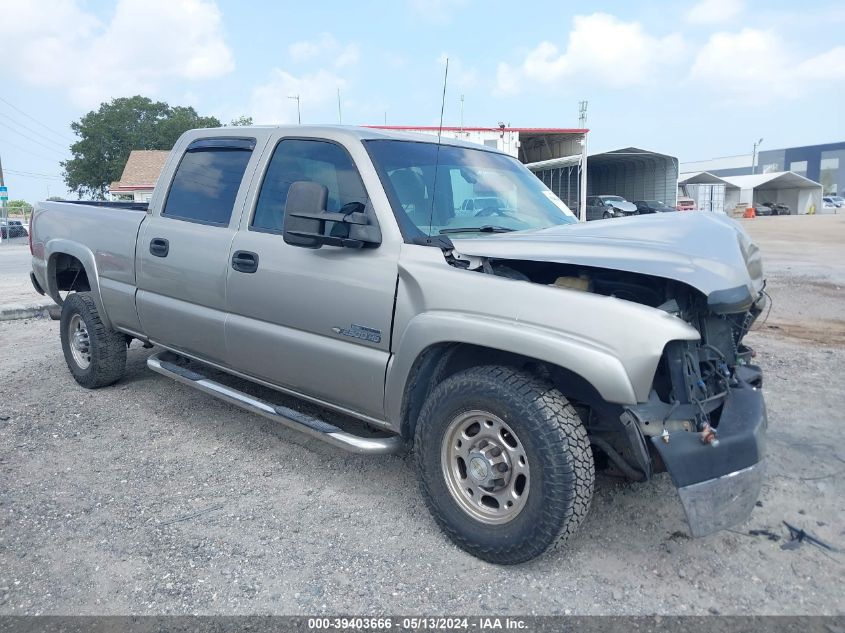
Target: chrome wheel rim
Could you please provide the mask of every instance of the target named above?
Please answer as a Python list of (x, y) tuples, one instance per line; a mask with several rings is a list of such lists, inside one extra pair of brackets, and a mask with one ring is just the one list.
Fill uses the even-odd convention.
[(87, 369), (91, 362), (90, 340), (86, 324), (79, 314), (74, 314), (69, 321), (68, 326), (68, 339), (70, 346), (71, 353), (75, 363), (82, 369)]
[(475, 519), (485, 524), (502, 524), (514, 520), (523, 509), (528, 498), (530, 482), (530, 471), (528, 459), (524, 447), (515, 432), (498, 416), (486, 411), (472, 410), (456, 416), (450, 423), (444, 436), (441, 452), (442, 471), (450, 493), (461, 509)]

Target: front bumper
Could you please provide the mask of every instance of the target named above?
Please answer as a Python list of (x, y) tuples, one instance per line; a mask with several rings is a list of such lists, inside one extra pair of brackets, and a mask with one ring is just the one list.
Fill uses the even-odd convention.
[(765, 459), (750, 467), (702, 482), (678, 488), (678, 493), (693, 537), (702, 537), (745, 521), (750, 515), (758, 498), (765, 474)]
[(733, 388), (725, 401), (717, 429), (718, 445), (705, 444), (698, 433), (686, 432), (671, 433), (667, 442), (660, 437), (653, 437), (652, 442), (677, 488), (693, 536), (703, 536), (739, 523), (748, 518), (758, 498), (765, 472), (765, 433), (767, 425), (766, 409), (761, 390), (745, 382)]

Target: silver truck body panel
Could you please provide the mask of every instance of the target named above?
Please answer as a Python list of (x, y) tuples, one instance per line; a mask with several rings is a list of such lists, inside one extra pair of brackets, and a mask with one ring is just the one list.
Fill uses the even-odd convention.
[(402, 391), (414, 361), (421, 352), (431, 345), (447, 342), (464, 342), (523, 355), (556, 364), (583, 376), (608, 402), (632, 404), (646, 399), (657, 363), (667, 342), (671, 340), (699, 340), (699, 334), (691, 325), (663, 311), (610, 297), (521, 281), (456, 268), (447, 264), (439, 250), (423, 246), (403, 245), (394, 329), (395, 358), (389, 369), (386, 393), (388, 420), (398, 420)]
[(126, 320), (131, 322), (134, 309), (134, 289), (128, 297), (120, 289), (135, 286), (135, 244), (140, 226), (148, 215), (142, 211), (104, 209), (93, 206), (74, 204), (70, 208), (61, 202), (46, 201), (38, 204), (38, 212), (33, 220), (33, 271), (40, 285), (57, 303), (62, 303), (55, 281), (55, 255), (62, 253), (75, 257), (85, 266), (95, 299), (106, 323), (113, 325)]

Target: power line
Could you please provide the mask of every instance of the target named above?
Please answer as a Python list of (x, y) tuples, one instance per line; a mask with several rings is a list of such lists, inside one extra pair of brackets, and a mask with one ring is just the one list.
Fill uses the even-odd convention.
[(7, 114), (0, 112), (0, 116), (4, 117), (10, 121), (15, 125), (20, 127), (34, 134), (48, 142), (53, 144), (64, 149), (66, 145), (58, 142), (32, 128), (21, 123), (17, 121), (11, 117)]
[(47, 145), (31, 137), (24, 133), (7, 126), (3, 126), (7, 129), (25, 138), (29, 141), (36, 144), (43, 148), (56, 153), (64, 155), (66, 153), (58, 150), (53, 147)]
[[(49, 127), (33, 117), (23, 110), (19, 108), (2, 97), (0, 97), (0, 101), (1, 101), (7, 105), (25, 116), (42, 127), (56, 135), (61, 138), (67, 142), (68, 137), (64, 133), (60, 133)], [(75, 142), (74, 140), (69, 142)]]
[(27, 153), (38, 158), (55, 162), (59, 162), (59, 159), (42, 155), (27, 148), (8, 141), (4, 139), (0, 138), (0, 144), (4, 144), (22, 151)]
[(45, 174), (41, 173), (20, 171), (11, 169), (4, 169), (5, 173), (12, 174), (24, 177), (38, 178), (43, 179), (56, 179), (60, 180), (64, 179), (61, 176)]

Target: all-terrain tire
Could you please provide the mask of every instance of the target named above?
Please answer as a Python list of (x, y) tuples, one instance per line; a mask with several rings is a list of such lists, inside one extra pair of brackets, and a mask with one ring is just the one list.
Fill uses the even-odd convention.
[[(594, 474), (593, 457), (586, 431), (576, 411), (563, 395), (550, 383), (517, 369), (503, 366), (481, 366), (459, 372), (442, 381), (428, 397), (421, 411), (415, 431), (415, 458), (422, 496), (434, 518), (446, 535), (461, 548), (486, 561), (498, 564), (516, 564), (535, 558), (557, 542), (565, 542), (577, 529), (587, 514), (593, 494)], [(467, 411), (484, 410), (503, 420), (519, 438), (530, 466), (530, 486), (525, 504), (516, 516), (505, 523), (492, 525), (476, 519), (463, 509), (450, 490), (442, 464), (443, 441), (452, 422)]]
[[(66, 362), (71, 373), (76, 381), (85, 388), (94, 389), (114, 384), (122, 377), (125, 371), (127, 352), (126, 336), (108, 328), (101, 320), (94, 300), (89, 292), (70, 293), (63, 303), (60, 321), (61, 344)], [(91, 360), (86, 364), (74, 358), (73, 346), (73, 334), (69, 331), (75, 316), (79, 317), (87, 333), (88, 349), (86, 356)]]

